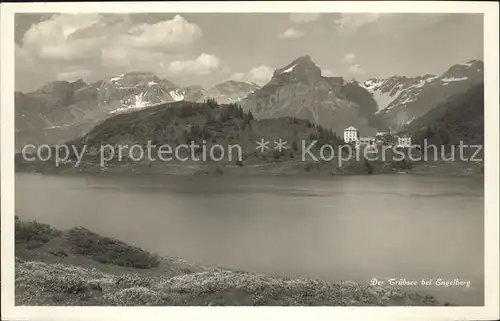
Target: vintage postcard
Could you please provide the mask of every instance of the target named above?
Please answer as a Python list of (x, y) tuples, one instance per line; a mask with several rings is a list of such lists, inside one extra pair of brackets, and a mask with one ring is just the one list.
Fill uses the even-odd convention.
[(205, 2), (41, 3), (1, 4), (1, 165), (2, 309), (5, 320), (152, 320), (170, 317), (174, 320), (246, 320), (359, 318), (389, 320), (485, 320), (498, 318), (499, 287), (498, 268), (498, 109), (498, 2), (353, 2), (331, 1), (289, 2)]

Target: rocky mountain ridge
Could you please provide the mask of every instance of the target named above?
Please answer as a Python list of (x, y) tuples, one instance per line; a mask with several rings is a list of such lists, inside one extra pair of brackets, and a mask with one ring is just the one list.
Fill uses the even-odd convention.
[(310, 56), (306, 55), (298, 58), (282, 68), (276, 69), (270, 81), (261, 88), (248, 95), (241, 103), (244, 110), (252, 111), (256, 118), (296, 117), (307, 120), (340, 133), (347, 126), (353, 125), (366, 132), (373, 132), (377, 130), (370, 126), (368, 119), (364, 117), (363, 107), (348, 99), (344, 93), (343, 79), (339, 77), (322, 77), (320, 68), (311, 60)]
[(359, 84), (371, 93), (376, 102), (378, 107), (377, 116), (382, 123), (394, 128), (401, 128), (415, 119), (423, 115), (430, 110), (453, 95), (464, 92), (478, 84), (483, 83), (484, 71), (484, 65), (482, 61), (476, 60), (472, 60), (465, 63), (455, 64), (449, 68), (440, 75), (426, 75), (415, 77), (394, 76), (387, 78), (378, 79), (373, 78)]

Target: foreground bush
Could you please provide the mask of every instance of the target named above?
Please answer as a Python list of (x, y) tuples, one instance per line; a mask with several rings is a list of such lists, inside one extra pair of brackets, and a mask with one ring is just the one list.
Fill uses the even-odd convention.
[(62, 234), (62, 232), (53, 228), (49, 225), (40, 223), (36, 221), (32, 221), (28, 222), (20, 221), (16, 215), (15, 220), (15, 238), (16, 248), (19, 246), (23, 246), (29, 249), (37, 248), (48, 242), (52, 239)]
[(117, 240), (101, 236), (90, 231), (84, 228), (74, 228), (68, 232), (68, 239), (71, 244), (72, 251), (76, 254), (85, 256), (101, 263), (119, 265), (119, 266), (139, 268), (144, 269), (158, 266), (160, 262), (159, 257), (137, 247), (129, 245)]

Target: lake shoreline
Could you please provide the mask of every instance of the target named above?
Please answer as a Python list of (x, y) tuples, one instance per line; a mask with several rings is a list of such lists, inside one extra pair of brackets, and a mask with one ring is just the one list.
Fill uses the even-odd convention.
[(122, 174), (127, 173), (135, 175), (143, 175), (220, 176), (224, 175), (231, 176), (266, 177), (294, 176), (303, 177), (353, 176), (358, 175), (364, 176), (379, 175), (398, 175), (402, 174), (418, 176), (447, 176), (484, 178), (484, 163), (456, 162), (447, 162), (417, 163), (407, 168), (394, 162), (372, 162), (368, 165), (361, 161), (348, 163), (344, 166), (335, 166), (333, 162), (309, 162), (293, 161), (291, 162), (281, 162), (258, 164), (243, 166), (224, 164), (219, 165), (213, 164), (182, 164), (156, 165), (152, 166), (144, 164), (128, 165), (114, 165), (102, 167), (97, 164), (89, 164), (79, 167), (65, 165), (60, 167), (50, 166), (40, 166), (40, 163), (23, 163), (16, 167), (15, 173), (65, 174)]
[(311, 278), (296, 278), (272, 276), (193, 264), (179, 258), (158, 256), (120, 241), (103, 237), (82, 228), (60, 231), (41, 223), (20, 221), (16, 216), (16, 305), (105, 305), (122, 306), (153, 305), (157, 306), (176, 305), (192, 305), (293, 306), (428, 306), (452, 305), (448, 303), (440, 303), (432, 296), (406, 292), (391, 287), (363, 285), (350, 281), (329, 282)]

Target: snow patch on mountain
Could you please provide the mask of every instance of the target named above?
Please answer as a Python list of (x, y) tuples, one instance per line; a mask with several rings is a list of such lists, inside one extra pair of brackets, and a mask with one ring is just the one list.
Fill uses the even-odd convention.
[(122, 76), (118, 76), (116, 77), (111, 78), (107, 81), (111, 82), (115, 82), (122, 79)]
[(148, 106), (147, 102), (144, 100), (145, 92), (143, 92), (138, 95), (135, 96), (135, 101), (133, 105), (129, 105), (129, 107), (136, 108), (143, 108)]
[(391, 96), (390, 93), (385, 93), (373, 90), (365, 87), (372, 95), (375, 101), (377, 102), (378, 110), (381, 110), (387, 107), (397, 96)]
[[(398, 97), (401, 92), (400, 87), (402, 86), (398, 85), (390, 90), (386, 91), (382, 90), (381, 89), (387, 81), (386, 79), (370, 79), (359, 85), (367, 90), (372, 95), (374, 99), (377, 103), (378, 109), (379, 111), (388, 107), (391, 103), (393, 101)], [(396, 92), (392, 91), (395, 87)]]
[(181, 93), (176, 89), (175, 91), (169, 91), (169, 93), (174, 101), (180, 101), (184, 100), (184, 95)]
[(408, 96), (410, 97), (407, 97), (403, 100), (401, 102), (402, 105), (405, 105), (411, 102), (416, 101), (416, 98), (414, 97)]
[(394, 76), (384, 79), (370, 79), (361, 84), (360, 85), (373, 95), (372, 96), (377, 103), (378, 107), (377, 113), (385, 112), (392, 109), (397, 106), (405, 107), (408, 104), (416, 101), (418, 96), (425, 86), (436, 81), (440, 77), (433, 75), (425, 75), (425, 76), (410, 78), (399, 76)]
[(442, 78), (441, 81), (446, 83), (450, 82), (463, 81), (468, 79), (468, 77), (462, 77), (458, 78), (454, 77), (449, 77), (447, 78)]
[(464, 63), (460, 64), (461, 66), (470, 67), (475, 63), (478, 61), (472, 60), (471, 61)]
[(283, 73), (288, 73), (292, 71), (293, 71), (293, 69), (298, 65), (296, 64), (292, 66), (282, 72)]

